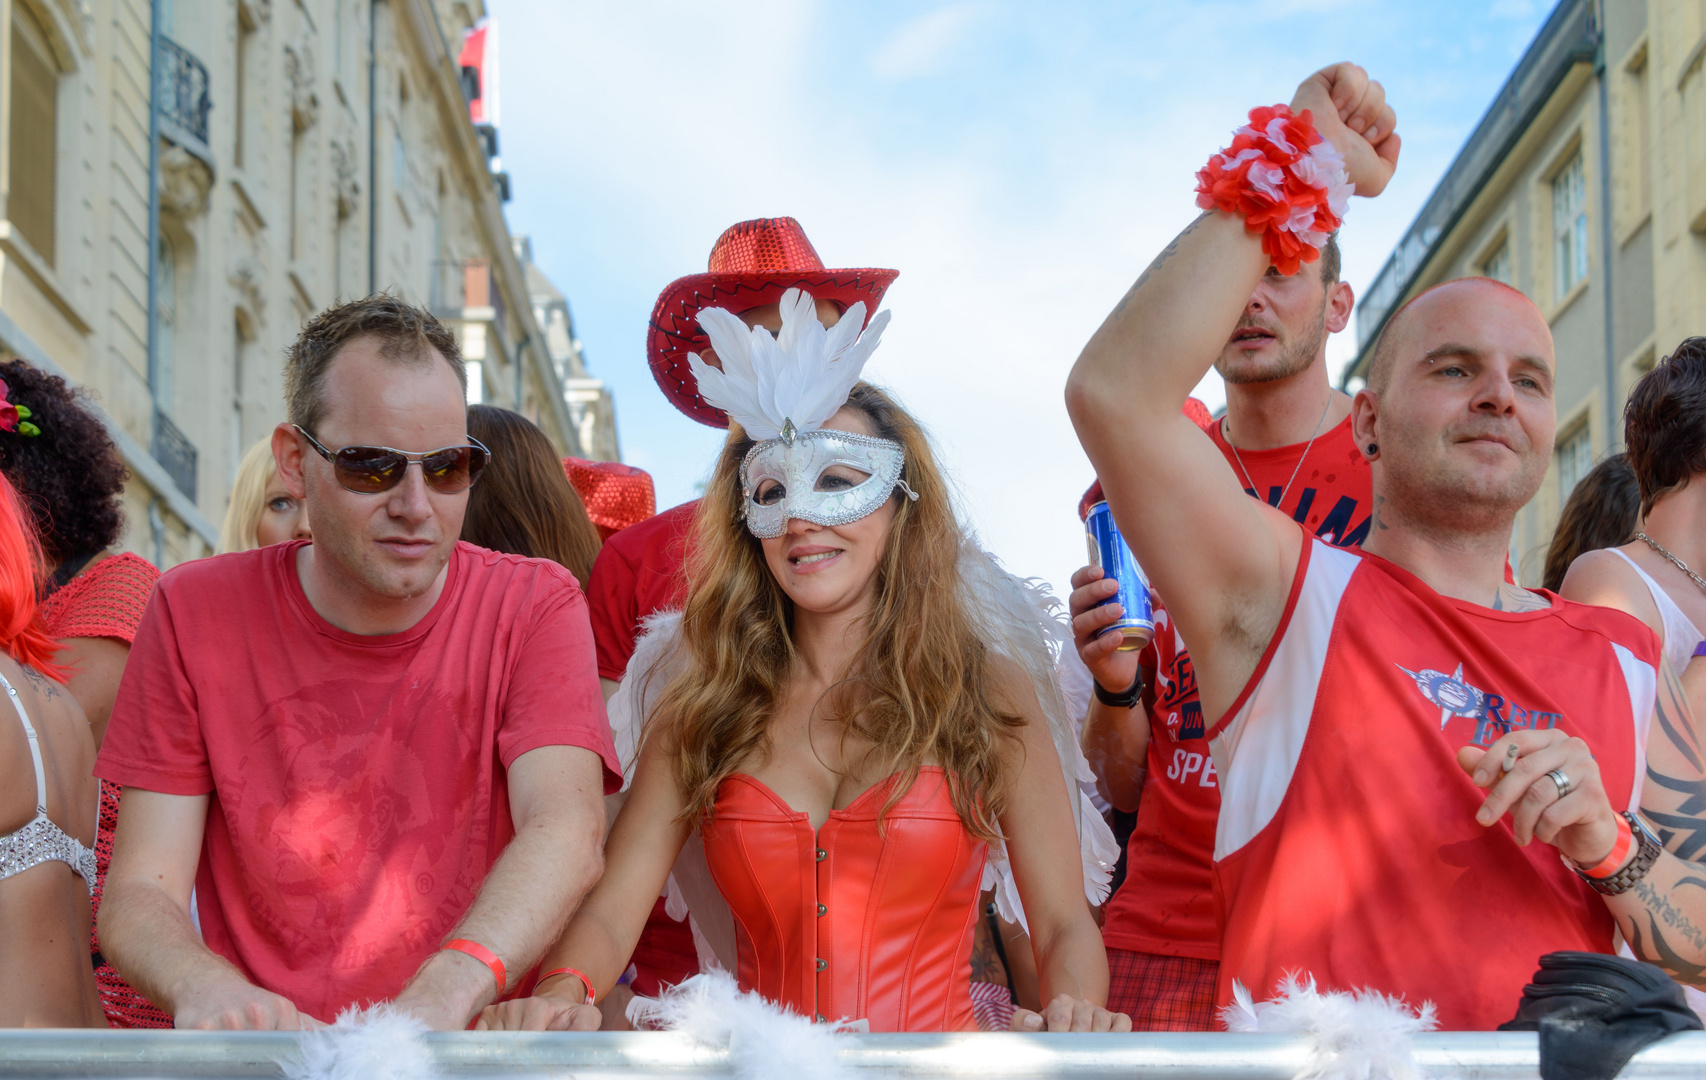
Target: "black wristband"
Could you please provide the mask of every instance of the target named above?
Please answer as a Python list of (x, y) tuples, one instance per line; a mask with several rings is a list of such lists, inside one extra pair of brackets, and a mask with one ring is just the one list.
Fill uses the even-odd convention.
[(1113, 708), (1134, 708), (1139, 704), (1144, 686), (1143, 677), (1140, 669), (1129, 689), (1117, 694), (1108, 691), (1097, 681), (1093, 679), (1094, 691), (1097, 700), (1104, 705)]

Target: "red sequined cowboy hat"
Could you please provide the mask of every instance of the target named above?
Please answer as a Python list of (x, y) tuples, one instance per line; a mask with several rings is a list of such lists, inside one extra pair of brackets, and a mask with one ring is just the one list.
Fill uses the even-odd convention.
[(890, 269), (826, 269), (798, 222), (790, 217), (747, 220), (730, 227), (717, 240), (710, 254), (708, 272), (679, 278), (661, 292), (648, 327), (647, 354), (652, 373), (668, 399), (684, 414), (709, 426), (727, 428), (728, 416), (702, 399), (687, 361), (687, 354), (705, 351), (710, 342), (698, 325), (698, 312), (707, 307), (720, 307), (737, 314), (751, 308), (779, 302), (786, 289), (800, 287), (816, 299), (836, 302), (844, 311), (854, 303), (864, 301), (866, 324), (875, 314), (885, 291), (900, 272)]
[(656, 512), (653, 479), (644, 470), (617, 462), (596, 461), (571, 456), (562, 459), (569, 481), (581, 498), (589, 518), (598, 530), (603, 541), (615, 532), (653, 516)]

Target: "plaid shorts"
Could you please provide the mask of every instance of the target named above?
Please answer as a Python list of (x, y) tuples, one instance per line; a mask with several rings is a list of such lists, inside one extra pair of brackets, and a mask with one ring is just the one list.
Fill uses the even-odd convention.
[(1108, 1010), (1129, 1014), (1134, 1031), (1204, 1031), (1221, 1030), (1216, 1018), (1216, 988), (1219, 964), (1214, 961), (1107, 948), (1110, 976)]

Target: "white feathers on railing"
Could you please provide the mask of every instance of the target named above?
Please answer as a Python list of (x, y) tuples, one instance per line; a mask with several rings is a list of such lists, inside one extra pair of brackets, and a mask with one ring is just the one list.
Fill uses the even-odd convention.
[(1425, 1002), (1416, 1010), (1400, 997), (1390, 997), (1373, 990), (1319, 992), (1312, 976), (1287, 975), (1274, 999), (1257, 1004), (1242, 983), (1234, 982), (1234, 1003), (1221, 1009), (1220, 1018), (1230, 1032), (1301, 1035), (1311, 1043), (1308, 1062), (1294, 1080), (1422, 1080), (1424, 1075), (1414, 1059), (1412, 1036), (1437, 1028), (1436, 1010), (1432, 1002)]
[(731, 1071), (740, 1080), (853, 1080), (853, 1071), (842, 1064), (838, 1055), (840, 1025), (819, 1024), (770, 1003), (755, 992), (741, 992), (728, 972), (718, 971), (697, 975), (674, 987), (666, 987), (660, 998), (636, 998), (628, 1005), (627, 1016), (637, 1027), (651, 1027), (685, 1035), (707, 1048), (728, 1051)]
[(417, 1018), (388, 1004), (378, 1004), (365, 1009), (350, 1007), (340, 1014), (332, 1026), (305, 1033), (300, 1039), (298, 1056), (279, 1062), (286, 1080), (432, 1080), (437, 1075), (432, 1054), (420, 1036), (429, 1029)]

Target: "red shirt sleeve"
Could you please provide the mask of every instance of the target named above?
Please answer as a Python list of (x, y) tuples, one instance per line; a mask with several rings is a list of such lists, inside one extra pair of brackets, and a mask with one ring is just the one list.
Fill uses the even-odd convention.
[(214, 785), (200, 721), (200, 709), (192, 686), (186, 676), (168, 586), (158, 589), (137, 630), (95, 768), (95, 775), (118, 784), (167, 794), (191, 796), (211, 793)]
[(549, 745), (575, 745), (597, 753), (604, 762), (606, 795), (621, 789), (621, 776), (598, 679), (585, 599), (565, 570), (561, 580), (541, 583), (550, 595), (542, 603), (508, 681), (509, 688), (497, 736), (498, 757), (505, 768), (527, 751)]
[(596, 649), (597, 673), (600, 677), (614, 681), (622, 680), (633, 651), (638, 620), (637, 571), (619, 544), (606, 543), (597, 557), (590, 575), (586, 597), (591, 629)]

